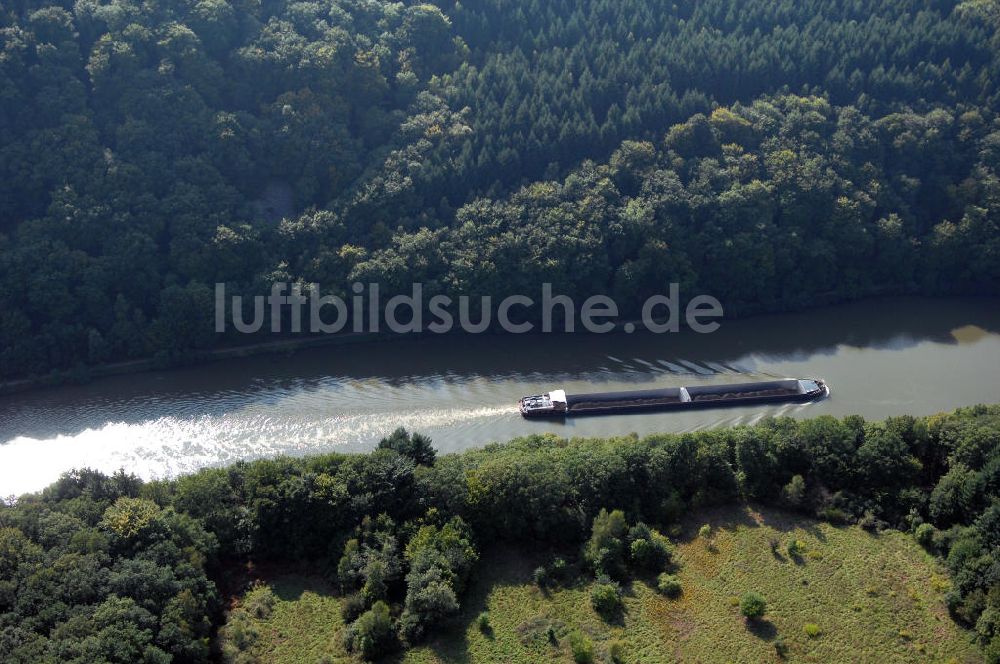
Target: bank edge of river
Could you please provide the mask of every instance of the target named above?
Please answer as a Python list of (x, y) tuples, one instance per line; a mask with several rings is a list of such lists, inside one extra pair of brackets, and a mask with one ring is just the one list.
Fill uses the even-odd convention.
[[(224, 360), (264, 355), (274, 355), (312, 348), (375, 342), (400, 337), (419, 339), (428, 333), (409, 333), (402, 335), (386, 332), (349, 332), (330, 335), (287, 338), (191, 352), (179, 358), (159, 358), (153, 357), (91, 365), (84, 365), (71, 369), (55, 371), (45, 375), (0, 381), (0, 396), (4, 396), (68, 384), (83, 385), (100, 378), (171, 369)], [(935, 298), (939, 296), (923, 296), (909, 291), (898, 292), (875, 288), (875, 291), (858, 298), (823, 298), (807, 307), (777, 311), (751, 310), (724, 317), (726, 321), (750, 318), (755, 316), (788, 314), (824, 307), (889, 297), (922, 297)], [(619, 332), (631, 325), (635, 331), (644, 331), (648, 326), (640, 319), (618, 321), (608, 333)], [(502, 333), (492, 329), (482, 333), (488, 335)], [(666, 319), (658, 318), (651, 321), (661, 325)], [(447, 334), (464, 334), (460, 330)], [(940, 296), (944, 299), (953, 296)]]

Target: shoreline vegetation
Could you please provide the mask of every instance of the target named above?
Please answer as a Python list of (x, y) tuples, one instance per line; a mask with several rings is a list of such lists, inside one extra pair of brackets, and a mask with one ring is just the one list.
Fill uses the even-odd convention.
[[(916, 660), (936, 653), (927, 621), (953, 620), (982, 651), (958, 661), (1000, 661), (1000, 481), (1000, 405), (981, 405), (929, 417), (896, 417), (873, 423), (859, 418), (767, 419), (756, 425), (684, 434), (569, 440), (543, 434), (438, 457), (429, 438), (399, 429), (368, 454), (268, 459), (201, 471), (178, 479), (144, 482), (121, 471), (110, 477), (86, 469), (68, 474), (46, 489), (0, 506), (0, 659), (6, 662), (93, 661), (254, 661), (271, 613), (293, 610), (267, 586), (246, 587), (247, 569), (307, 569), (331, 598), (304, 610), (338, 611), (325, 619), (339, 640), (323, 653), (347, 652), (353, 660), (404, 657), (411, 661), (436, 661), (434, 653), (478, 609), (472, 628), (501, 642), (530, 617), (513, 618), (498, 605), (479, 606), (497, 548), (553, 552), (538, 562), (529, 582), (554, 603), (520, 633), (529, 652), (552, 647), (580, 663), (636, 648), (630, 629), (647, 629), (662, 615), (719, 629), (742, 623), (751, 650), (766, 646), (778, 659), (809, 646), (864, 657), (854, 644), (887, 638)], [(776, 525), (779, 511), (797, 514), (797, 524), (764, 542), (769, 526), (752, 534), (711, 515), (748, 509)], [(869, 591), (855, 573), (837, 562), (853, 547), (863, 547), (884, 569), (887, 584)], [(864, 621), (834, 591), (827, 574), (845, 574)], [(745, 569), (753, 556), (785, 561), (768, 580)], [(558, 613), (562, 601), (589, 602), (584, 628)], [(828, 616), (806, 615), (810, 592), (840, 607)], [(706, 585), (704, 565), (722, 564), (732, 585)], [(523, 569), (513, 591), (497, 590), (496, 601), (526, 602)], [(881, 543), (866, 546), (862, 532), (883, 533)], [(671, 612), (695, 602), (698, 613), (685, 617)], [(886, 616), (894, 606), (906, 612), (902, 623)]]
[[(434, 664), (447, 662), (532, 664), (543, 661), (573, 662), (573, 644), (582, 635), (591, 645), (594, 661), (663, 664), (679, 662), (757, 662), (790, 661), (852, 662), (873, 659), (890, 664), (978, 664), (983, 659), (971, 633), (949, 618), (944, 598), (949, 588), (948, 571), (905, 532), (877, 532), (819, 521), (786, 508), (734, 505), (695, 510), (670, 529), (675, 571), (666, 584), (649, 575), (622, 583), (622, 612), (608, 620), (593, 607), (591, 596), (598, 581), (578, 566), (537, 584), (536, 569), (552, 569), (554, 560), (573, 560), (579, 553), (571, 547), (549, 549), (505, 544), (483, 546), (479, 565), (457, 615), (423, 643), (388, 659), (406, 664)], [(246, 574), (246, 591), (235, 595), (224, 633), (242, 625), (249, 637), (231, 661), (291, 664), (352, 660), (341, 643), (343, 594), (313, 569), (263, 567)], [(742, 617), (736, 600), (746, 591), (760, 592), (766, 603), (766, 615), (751, 624)], [(699, 537), (698, 530), (707, 523), (711, 528), (710, 540)], [(793, 558), (786, 551), (793, 541), (802, 552)]]
[(189, 3), (154, 8), (129, 0), (67, 4), (28, 0), (0, 10), (6, 57), (0, 63), (5, 95), (0, 127), (0, 376), (14, 378), (153, 356), (167, 361), (233, 342), (214, 335), (214, 284), (248, 301), (278, 283), (319, 284), (322, 291), (349, 300), (350, 283), (379, 284), (386, 299), (423, 283), (426, 295), (529, 295), (543, 282), (579, 302), (599, 293), (614, 298), (623, 317), (636, 317), (646, 299), (669, 283), (723, 301), (729, 314), (793, 310), (824, 299), (851, 299), (873, 292), (968, 295), (1000, 293), (998, 19), (991, 2), (858, 2), (823, 5), (785, 0), (710, 0), (665, 6), (648, 0), (489, 2), (285, 4)]

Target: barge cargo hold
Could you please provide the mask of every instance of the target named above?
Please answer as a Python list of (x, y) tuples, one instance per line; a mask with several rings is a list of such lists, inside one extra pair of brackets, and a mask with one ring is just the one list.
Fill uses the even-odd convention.
[(563, 390), (554, 390), (544, 394), (524, 397), (519, 401), (519, 410), (524, 417), (559, 417), (581, 415), (616, 414), (640, 411), (732, 406), (766, 403), (809, 401), (829, 396), (829, 388), (822, 379), (784, 379), (771, 381), (735, 384), (676, 387), (642, 390), (569, 395)]

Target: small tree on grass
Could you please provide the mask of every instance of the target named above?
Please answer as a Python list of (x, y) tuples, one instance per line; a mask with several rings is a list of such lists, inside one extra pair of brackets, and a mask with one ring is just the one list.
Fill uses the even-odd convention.
[(924, 547), (929, 548), (933, 547), (934, 541), (934, 537), (936, 533), (936, 529), (932, 524), (926, 523), (922, 523), (915, 529), (915, 537), (918, 543)]
[(575, 631), (569, 635), (569, 642), (574, 662), (577, 664), (591, 664), (594, 660), (594, 649), (592, 641), (585, 635), (581, 632)]
[(624, 541), (628, 532), (627, 522), (624, 514), (621, 510), (608, 511), (602, 508), (593, 521), (591, 537), (584, 548), (584, 556), (591, 567), (599, 573), (603, 573), (618, 579), (626, 578), (625, 560), (625, 545)]
[(667, 538), (641, 521), (630, 529), (628, 535), (630, 562), (636, 570), (648, 573), (657, 573), (661, 571), (670, 563), (672, 555), (672, 546)]
[(712, 533), (712, 529), (709, 524), (705, 524), (699, 529), (698, 534), (700, 538), (707, 541), (711, 538)]
[(613, 664), (622, 664), (625, 660), (624, 651), (624, 647), (620, 641), (614, 641), (609, 645), (608, 656)]
[(675, 598), (680, 596), (682, 588), (680, 581), (677, 576), (665, 573), (658, 575), (657, 586), (659, 592), (670, 598)]
[(743, 594), (740, 599), (740, 611), (743, 616), (749, 620), (754, 620), (762, 617), (766, 611), (766, 599), (758, 592), (751, 591)]
[(609, 579), (602, 579), (592, 588), (591, 595), (592, 604), (595, 610), (604, 618), (609, 618), (614, 616), (621, 612), (623, 606), (620, 587), (615, 583)]
[(371, 609), (360, 616), (357, 621), (348, 628), (345, 639), (348, 650), (360, 653), (362, 657), (368, 660), (374, 659), (390, 651), (395, 645), (394, 631), (388, 605), (384, 602), (378, 600)]

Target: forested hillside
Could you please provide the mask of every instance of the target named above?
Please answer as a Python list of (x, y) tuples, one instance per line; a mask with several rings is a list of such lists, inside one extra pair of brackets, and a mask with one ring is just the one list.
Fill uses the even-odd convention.
[[(894, 529), (907, 532), (947, 568), (951, 579), (938, 581), (935, 610), (946, 608), (993, 663), (1000, 662), (1000, 466), (1000, 406), (977, 406), (926, 418), (900, 417), (869, 423), (860, 418), (766, 419), (757, 425), (693, 433), (569, 441), (545, 434), (438, 458), (427, 437), (398, 430), (370, 454), (270, 459), (205, 470), (172, 481), (143, 482), (122, 472), (110, 477), (86, 470), (70, 473), (42, 492), (0, 506), (0, 662), (202, 662), (212, 654), (212, 637), (223, 618), (219, 584), (253, 565), (300, 566), (338, 589), (345, 630), (339, 635), (347, 649), (367, 659), (427, 640), (458, 615), (470, 583), (494, 572), (478, 563), (492, 548), (518, 545), (532, 551), (554, 550), (564, 555), (534, 573), (540, 587), (596, 580), (590, 602), (611, 621), (621, 608), (620, 585), (634, 578), (657, 579), (664, 595), (677, 595), (675, 567), (686, 565), (666, 535), (694, 510), (748, 502), (770, 504), (839, 525), (855, 523), (872, 532)], [(255, 661), (244, 654), (254, 643), (253, 619), (266, 617), (270, 607), (252, 592), (224, 630), (224, 653), (230, 661)], [(882, 582), (852, 560), (818, 584), (860, 587)], [(812, 559), (797, 540), (765, 544), (760, 536), (754, 550), (768, 559)], [(934, 640), (936, 630), (899, 636), (864, 622), (861, 641)], [(798, 571), (780, 593), (789, 605), (811, 593)], [(853, 633), (833, 634), (856, 659)], [(890, 574), (899, 575), (903, 558), (892, 554)], [(923, 589), (914, 589), (907, 606), (922, 603)], [(701, 596), (704, 609), (718, 610), (718, 600)], [(896, 616), (879, 614), (891, 626)]]
[(997, 293), (1000, 266), (998, 222), (1000, 11), (995, 1), (711, 1), (707, 2), (488, 0), (428, 4), (341, 0), (302, 2), (204, 0), (178, 3), (4, 0), (0, 14), (0, 375), (6, 378), (151, 355), (169, 362), (235, 339), (214, 335), (212, 284), (226, 281), (232, 293), (265, 294), (273, 280), (318, 282), (332, 292), (344, 292), (351, 280), (380, 281), (386, 291), (407, 291), (412, 280), (425, 282), (425, 292), (486, 294), (533, 291), (546, 279), (567, 293), (613, 293), (627, 309), (671, 280), (717, 296), (732, 314), (788, 308), (875, 292)]

